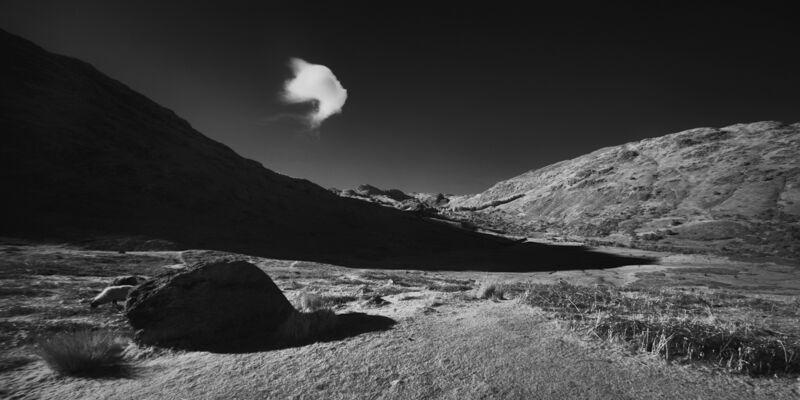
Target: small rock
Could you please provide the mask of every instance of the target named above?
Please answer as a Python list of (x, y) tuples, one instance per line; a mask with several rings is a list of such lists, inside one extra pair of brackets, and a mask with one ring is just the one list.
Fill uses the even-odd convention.
[(362, 304), (366, 306), (383, 306), (390, 303), (378, 295), (372, 295), (374, 296), (369, 296)]
[(122, 276), (117, 278), (112, 282), (111, 286), (115, 286), (126, 285), (136, 286), (146, 281), (146, 277), (132, 275), (130, 276)]

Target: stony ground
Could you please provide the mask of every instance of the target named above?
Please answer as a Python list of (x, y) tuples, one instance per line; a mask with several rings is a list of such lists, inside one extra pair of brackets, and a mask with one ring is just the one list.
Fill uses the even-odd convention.
[[(243, 256), (263, 268), (293, 302), (302, 292), (315, 293), (330, 299), (336, 313), (361, 312), (389, 317), (398, 322), (392, 329), (362, 334), (347, 339), (273, 351), (241, 354), (215, 354), (203, 352), (133, 351), (137, 356), (133, 375), (112, 379), (60, 378), (32, 353), (35, 337), (80, 327), (105, 327), (129, 336), (124, 317), (112, 307), (88, 308), (88, 300), (115, 276), (134, 273), (150, 276), (185, 263), (231, 255), (205, 251), (121, 253), (79, 250), (61, 246), (1, 245), (0, 250), (0, 397), (33, 399), (196, 398), (204, 399), (291, 398), (715, 398), (798, 398), (800, 383), (795, 376), (755, 378), (730, 373), (711, 366), (668, 364), (648, 354), (632, 354), (619, 345), (588, 339), (546, 313), (513, 300), (475, 300), (475, 289), (483, 281), (497, 281), (522, 291), (528, 282), (554, 282), (562, 279), (576, 284), (663, 287), (673, 290), (722, 291), (775, 300), (791, 300), (800, 297), (800, 267), (735, 261), (714, 257), (661, 254), (660, 265), (630, 266), (605, 270), (504, 273), (356, 269), (306, 262), (260, 259)], [(788, 324), (764, 311), (764, 324)], [(365, 300), (377, 294), (387, 301), (381, 305)]]

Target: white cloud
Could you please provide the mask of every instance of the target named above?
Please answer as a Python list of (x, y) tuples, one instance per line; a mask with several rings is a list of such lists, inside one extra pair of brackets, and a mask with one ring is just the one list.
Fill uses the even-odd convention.
[(307, 117), (312, 128), (316, 128), (326, 119), (334, 114), (341, 113), (347, 98), (347, 92), (329, 68), (323, 65), (309, 63), (299, 58), (292, 58), (289, 62), (295, 76), (285, 83), (283, 98), (287, 103), (303, 103), (312, 102), (316, 103), (316, 109)]

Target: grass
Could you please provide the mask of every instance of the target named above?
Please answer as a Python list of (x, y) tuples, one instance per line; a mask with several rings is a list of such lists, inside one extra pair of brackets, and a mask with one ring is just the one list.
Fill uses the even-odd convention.
[(334, 295), (322, 295), (304, 291), (297, 296), (295, 304), (297, 310), (293, 311), (282, 325), (277, 329), (276, 336), (277, 342), (284, 345), (301, 345), (311, 343), (323, 338), (337, 327), (337, 316), (331, 308), (340, 305), (357, 300), (356, 296)]
[(405, 288), (426, 288), (430, 290), (450, 291), (451, 292), (468, 290), (472, 288), (470, 280), (454, 279), (450, 279), (431, 274), (408, 271), (405, 273), (393, 273), (370, 271), (361, 274), (361, 278), (377, 284), (385, 284)]
[(35, 359), (27, 356), (9, 355), (2, 355), (0, 358), (0, 373), (2, 373), (13, 370), (26, 365), (36, 360)]
[(426, 286), (425, 289), (433, 291), (444, 292), (459, 292), (472, 290), (474, 288), (468, 284), (462, 284), (440, 283), (435, 283)]
[(126, 361), (123, 353), (127, 342), (116, 334), (108, 331), (79, 330), (79, 331), (59, 333), (39, 340), (37, 344), (37, 353), (52, 370), (62, 375), (73, 376), (86, 376), (91, 377), (119, 375), (129, 369), (129, 365)]
[(338, 296), (323, 295), (307, 292), (301, 292), (297, 299), (297, 308), (302, 311), (307, 312), (312, 312), (327, 309), (357, 300), (357, 297), (344, 295)]
[[(670, 361), (701, 362), (714, 364), (732, 371), (758, 376), (800, 373), (800, 332), (797, 332), (798, 304), (773, 301), (721, 294), (697, 294), (643, 289), (633, 290), (621, 290), (604, 287), (583, 287), (562, 282), (558, 284), (532, 284), (521, 298), (523, 302), (553, 312), (556, 317), (570, 322), (571, 328), (603, 340), (625, 343), (630, 350), (648, 352)], [(779, 320), (783, 318), (789, 331), (780, 333), (762, 321), (741, 317), (755, 311), (761, 314), (768, 310)]]
[(483, 282), (478, 288), (476, 292), (476, 298), (482, 299), (503, 300), (507, 291), (506, 286), (496, 282)]
[(42, 253), (33, 254), (27, 253), (20, 253), (4, 254), (0, 261), (0, 278), (4, 279), (29, 277), (33, 275), (56, 275), (114, 277), (122, 275), (129, 275), (132, 271), (144, 275), (155, 275), (163, 271), (163, 265), (173, 264), (179, 261), (171, 255), (135, 255), (89, 251), (78, 254), (66, 250), (62, 252)]

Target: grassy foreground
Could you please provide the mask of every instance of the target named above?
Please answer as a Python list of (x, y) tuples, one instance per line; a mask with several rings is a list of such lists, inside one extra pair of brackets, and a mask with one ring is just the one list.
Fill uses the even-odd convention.
[(800, 298), (788, 303), (725, 293), (699, 293), (668, 290), (574, 286), (563, 281), (556, 284), (534, 284), (529, 286), (522, 297), (522, 302), (553, 312), (557, 318), (568, 321), (571, 328), (603, 340), (622, 342), (631, 350), (653, 353), (669, 361), (700, 362), (712, 363), (730, 370), (757, 376), (800, 373)]

